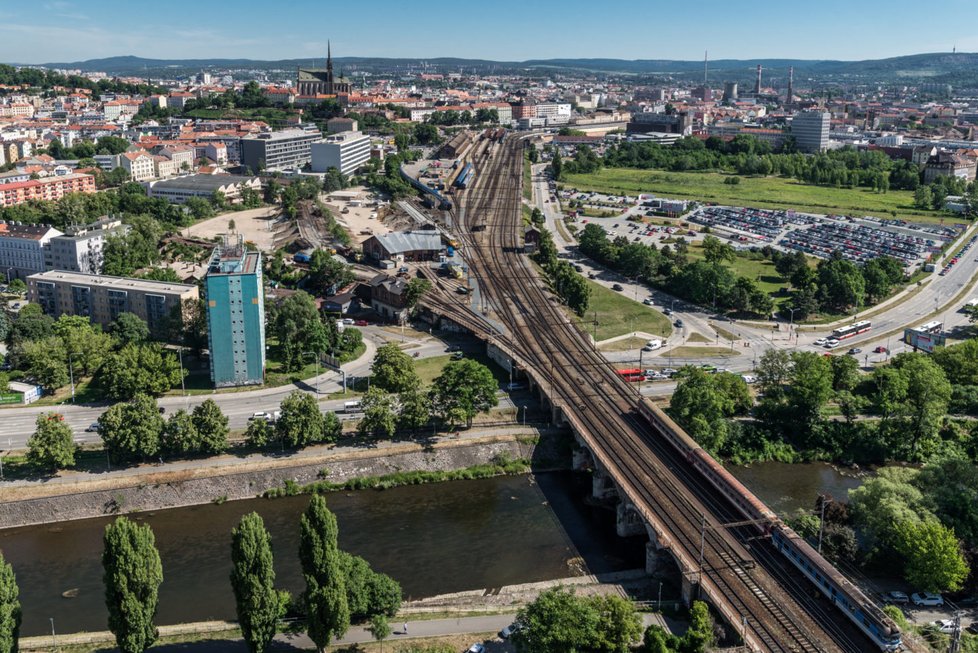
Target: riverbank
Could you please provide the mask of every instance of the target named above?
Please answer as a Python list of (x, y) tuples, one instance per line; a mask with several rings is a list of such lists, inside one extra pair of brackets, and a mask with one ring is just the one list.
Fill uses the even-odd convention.
[[(610, 594), (634, 596), (648, 588), (649, 580), (644, 570), (632, 570), (606, 574), (569, 577), (548, 581), (513, 585), (448, 594), (406, 603), (392, 623), (400, 633), (400, 623), (408, 623), (412, 642), (423, 642), (427, 630), (433, 637), (455, 633), (474, 633), (495, 632), (511, 621), (516, 611), (536, 598), (543, 590), (560, 585), (573, 588), (577, 593), (585, 595)], [(233, 651), (241, 635), (235, 621), (208, 621), (159, 627), (161, 643), (176, 644), (199, 641), (201, 650), (218, 650), (206, 648), (218, 643)], [(51, 635), (22, 638), (19, 643), (21, 652), (61, 651), (84, 651), (114, 643), (114, 636), (108, 631), (56, 635), (57, 650)], [(354, 626), (336, 645), (340, 646), (369, 642), (372, 638), (363, 628)], [(275, 637), (278, 641), (305, 651), (304, 635), (282, 633)], [(683, 625), (658, 615), (649, 615), (655, 622), (681, 634)], [(493, 628), (485, 628), (485, 617), (506, 617), (498, 624), (493, 620)], [(398, 642), (409, 641), (404, 637), (397, 637)]]
[[(566, 469), (565, 456), (561, 454), (564, 431), (517, 426), (414, 441), (372, 443), (371, 447), (313, 447), (297, 452), (252, 455), (244, 458), (229, 456), (159, 465), (147, 465), (102, 473), (69, 472), (41, 481), (20, 481), (6, 484), (0, 488), (0, 522), (5, 528), (58, 522), (254, 498), (269, 492), (323, 481), (340, 485), (359, 479), (403, 474), (449, 472), (514, 460), (528, 460), (533, 469)], [(425, 477), (414, 477), (411, 482), (418, 482)]]

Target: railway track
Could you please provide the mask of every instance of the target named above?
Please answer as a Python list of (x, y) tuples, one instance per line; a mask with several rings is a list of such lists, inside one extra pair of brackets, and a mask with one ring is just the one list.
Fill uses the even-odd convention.
[[(515, 140), (498, 147), (495, 155), (482, 163), (482, 170), (473, 187), (457, 195), (460, 234), (474, 275), (480, 280), (480, 289), (510, 333), (494, 335), (543, 386), (568, 420), (582, 433), (603, 468), (607, 469), (644, 519), (660, 524), (669, 535), (666, 544), (687, 570), (692, 570), (708, 595), (730, 617), (739, 615), (747, 620), (729, 619), (753, 649), (768, 651), (871, 651), (872, 644), (829, 605), (811, 597), (805, 580), (793, 575), (768, 542), (754, 542), (755, 533), (744, 527), (730, 532), (722, 525), (739, 520), (724, 497), (717, 497), (635, 410), (638, 396), (585, 341), (544, 285), (532, 264), (521, 252), (521, 204), (522, 146)], [(468, 320), (486, 334), (485, 321), (470, 311)], [(451, 298), (441, 296), (438, 308), (450, 311)], [(471, 227), (484, 225), (486, 230), (473, 231)]]

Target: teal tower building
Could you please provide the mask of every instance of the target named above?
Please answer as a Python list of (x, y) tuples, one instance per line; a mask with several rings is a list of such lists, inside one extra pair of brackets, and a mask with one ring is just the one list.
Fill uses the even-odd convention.
[(211, 379), (215, 387), (261, 384), (264, 378), (265, 364), (265, 320), (261, 254), (244, 248), (242, 239), (239, 235), (233, 244), (226, 237), (222, 246), (216, 248), (210, 260), (205, 279), (205, 292), (207, 311)]

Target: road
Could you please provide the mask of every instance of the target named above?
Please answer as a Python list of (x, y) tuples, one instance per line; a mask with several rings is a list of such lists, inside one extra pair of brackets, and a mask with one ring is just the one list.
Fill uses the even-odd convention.
[[(642, 364), (648, 367), (676, 367), (705, 360), (737, 372), (746, 372), (753, 369), (762, 354), (770, 348), (803, 349), (823, 353), (828, 350), (814, 344), (815, 339), (826, 336), (835, 327), (861, 319), (871, 319), (874, 328), (868, 334), (843, 341), (832, 353), (843, 353), (854, 347), (863, 350), (858, 355), (859, 363), (867, 368), (911, 348), (900, 341), (902, 329), (933, 320), (942, 321), (946, 332), (964, 328), (971, 324), (959, 308), (970, 298), (978, 294), (978, 248), (972, 247), (944, 277), (936, 271), (921, 281), (922, 289), (911, 287), (877, 307), (871, 307), (852, 317), (829, 325), (796, 325), (773, 321), (769, 323), (720, 321), (713, 319), (714, 313), (641, 283), (636, 283), (581, 256), (575, 243), (564, 238), (556, 222), (564, 217), (557, 202), (544, 201), (550, 196), (547, 180), (543, 173), (547, 165), (538, 165), (533, 168), (534, 205), (542, 210), (559, 251), (579, 264), (594, 281), (608, 288), (620, 283), (623, 295), (638, 302), (651, 297), (656, 308), (672, 310), (672, 321), (682, 320), (684, 326), (674, 329), (661, 351), (651, 352), (642, 357)], [(735, 335), (734, 350), (741, 354), (723, 361), (707, 356), (700, 358), (669, 357), (668, 350), (687, 343), (692, 334), (697, 333), (722, 346), (729, 346), (731, 341), (717, 337), (713, 324)], [(640, 352), (636, 350), (606, 353), (606, 358), (615, 363), (639, 364)], [(588, 218), (589, 222), (597, 223), (609, 230), (624, 217)], [(674, 384), (656, 383), (645, 386), (655, 394), (664, 394), (674, 389)], [(978, 231), (978, 223), (969, 227), (955, 245), (969, 241)], [(967, 287), (973, 289), (961, 298), (956, 297)], [(888, 352), (874, 353), (877, 347), (884, 347)]]
[[(208, 399), (213, 399), (228, 418), (230, 429), (245, 429), (250, 417), (256, 412), (277, 410), (282, 400), (292, 391), (298, 389), (320, 394), (324, 396), (342, 391), (342, 374), (328, 370), (319, 376), (296, 383), (277, 387), (227, 393), (194, 394), (186, 396), (166, 396), (157, 401), (167, 415), (180, 409), (190, 410)], [(0, 409), (0, 449), (13, 450), (25, 449), (28, 439), (35, 429), (36, 416), (46, 412), (56, 411), (64, 415), (65, 420), (73, 429), (78, 444), (101, 442), (98, 433), (84, 430), (97, 421), (108, 405), (80, 405), (66, 404), (59, 406), (31, 406)], [(341, 366), (348, 378), (368, 375), (377, 345), (386, 341), (403, 341), (412, 345), (408, 352), (421, 358), (446, 355), (446, 344), (440, 340), (429, 338), (418, 340), (401, 336), (378, 327), (366, 327), (364, 332), (367, 351), (359, 359)], [(322, 412), (342, 411), (346, 398), (319, 401)], [(500, 408), (513, 408), (514, 404), (507, 395), (500, 395)], [(351, 417), (340, 412), (340, 417)], [(462, 345), (464, 349), (473, 345)]]

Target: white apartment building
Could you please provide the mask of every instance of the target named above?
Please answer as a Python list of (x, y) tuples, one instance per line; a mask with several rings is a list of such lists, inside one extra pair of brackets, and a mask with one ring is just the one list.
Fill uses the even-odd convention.
[(336, 168), (345, 176), (353, 173), (370, 159), (371, 147), (371, 142), (369, 137), (361, 132), (351, 131), (328, 136), (323, 142), (311, 144), (312, 172), (325, 172), (330, 168)]
[(204, 149), (204, 155), (209, 159), (220, 165), (228, 164), (228, 148), (224, 143), (218, 142), (208, 142)]
[(256, 172), (260, 170), (283, 170), (289, 168), (300, 168), (311, 161), (311, 145), (322, 140), (322, 135), (314, 125), (308, 125), (303, 128), (289, 129), (259, 134), (255, 136), (241, 139), (241, 164)]
[(535, 117), (544, 119), (547, 126), (552, 125), (567, 124), (572, 114), (572, 108), (570, 103), (549, 103), (545, 104), (539, 104), (535, 105), (536, 113)]
[(22, 278), (44, 271), (46, 250), (51, 239), (63, 233), (47, 225), (28, 225), (12, 222), (0, 222), (0, 274), (4, 279)]
[(156, 168), (154, 160), (152, 156), (142, 150), (141, 152), (128, 152), (124, 153), (119, 156), (119, 165), (127, 171), (133, 181), (143, 181), (151, 179), (156, 175)]
[(101, 274), (104, 262), (103, 250), (107, 237), (115, 235), (125, 235), (129, 230), (128, 226), (122, 224), (121, 220), (105, 217), (93, 223), (78, 227), (69, 228), (68, 232), (49, 239), (45, 252), (45, 266), (47, 270), (62, 270), (92, 274)]

